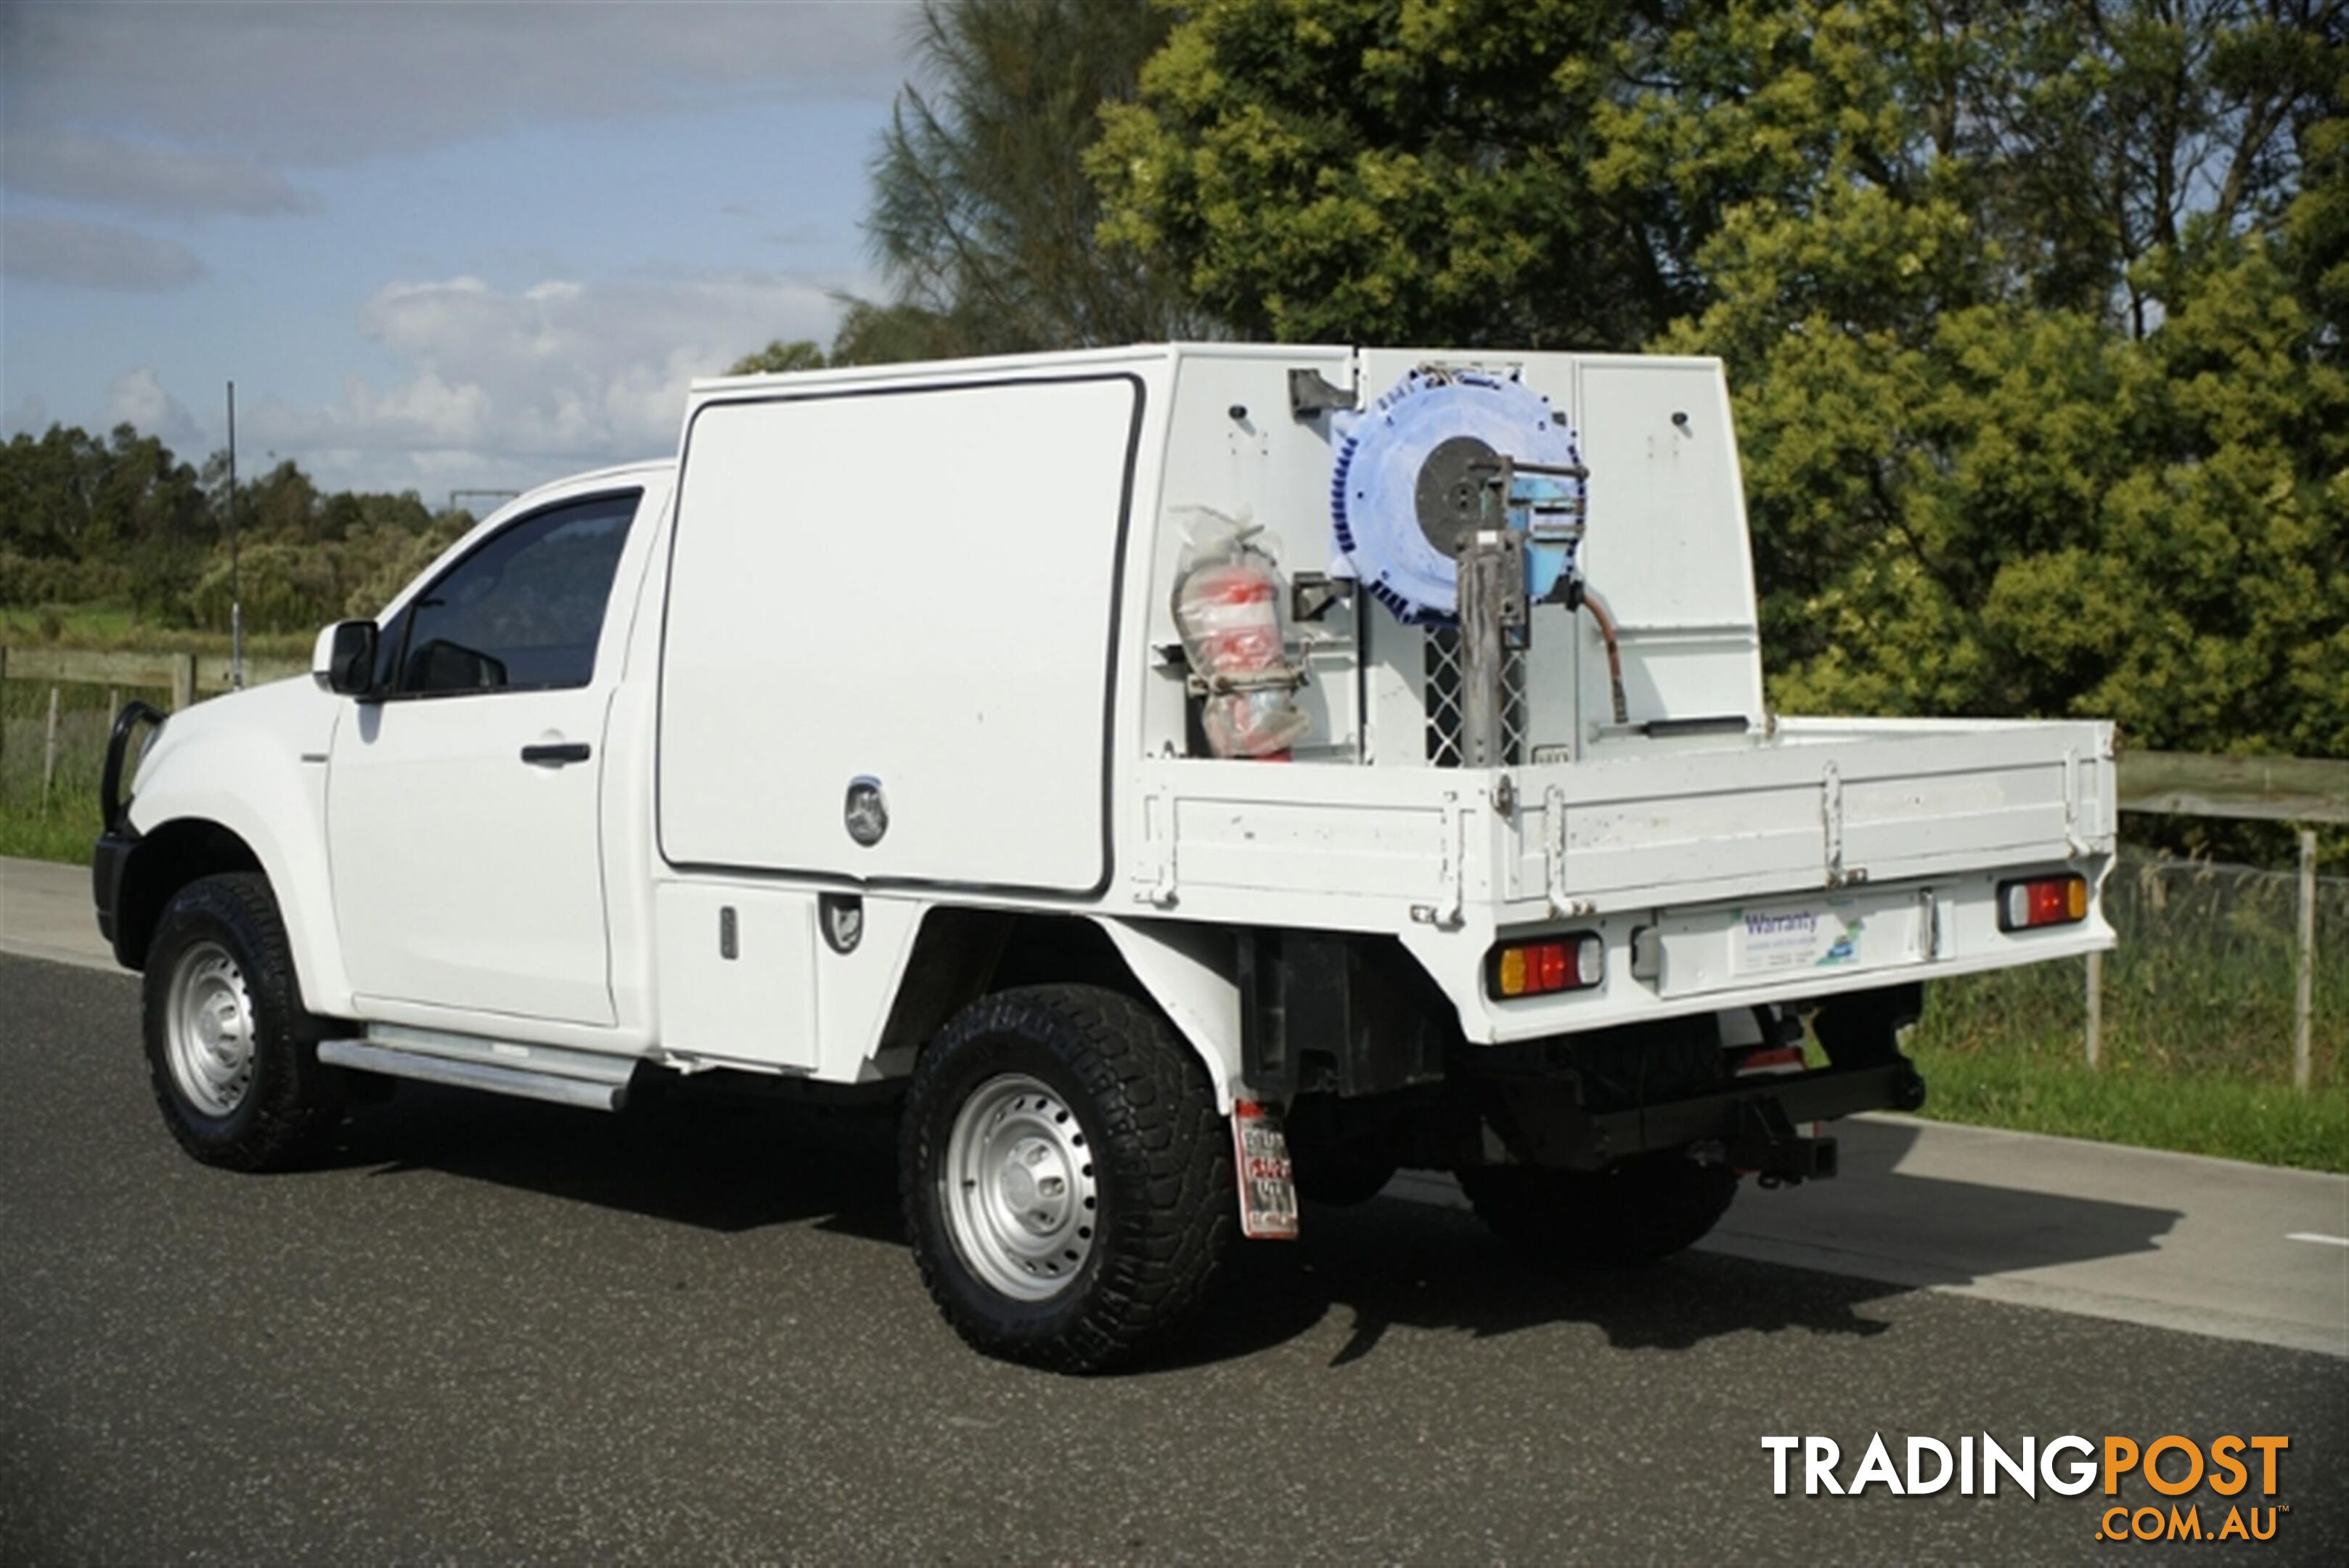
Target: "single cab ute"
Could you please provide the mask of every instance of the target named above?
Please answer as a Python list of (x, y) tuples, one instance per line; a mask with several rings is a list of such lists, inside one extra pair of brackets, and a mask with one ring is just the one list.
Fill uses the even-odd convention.
[(661, 1074), (778, 1075), (897, 1107), (905, 1216), (922, 1275), (947, 1321), (981, 1351), (1068, 1371), (1114, 1366), (1179, 1328), (1236, 1237), (1295, 1235), (1299, 1199), (1367, 1199), (1402, 1167), (1449, 1171), (1507, 1241), (1569, 1264), (1651, 1261), (1700, 1239), (1740, 1187), (1832, 1176), (1834, 1117), (1923, 1099), (1897, 1039), (1933, 979), (2108, 948), (2098, 897), (2116, 844), (2112, 734), (2104, 723), (1780, 718), (1766, 708), (1739, 463), (1719, 364), (1668, 358), (1214, 344), (712, 379), (692, 389), (677, 457), (551, 483), (490, 516), (380, 612), (322, 632), (312, 673), (161, 717), (133, 704), (117, 722), (93, 871), (99, 924), (144, 983), (146, 1052), (166, 1123), (194, 1158), (243, 1169), (292, 1162), (333, 1129), (361, 1075), (452, 1084), (610, 1112)]

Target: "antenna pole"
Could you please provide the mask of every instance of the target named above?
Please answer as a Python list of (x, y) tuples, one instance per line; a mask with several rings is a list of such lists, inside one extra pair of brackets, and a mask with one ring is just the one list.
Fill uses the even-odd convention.
[(244, 685), (243, 653), (240, 559), (237, 526), (237, 493), (235, 443), (235, 402), (233, 380), (227, 382), (228, 478), (229, 482), (227, 520), (228, 540), (231, 560), (232, 613), (232, 657), (230, 679), (232, 689), (242, 689)]

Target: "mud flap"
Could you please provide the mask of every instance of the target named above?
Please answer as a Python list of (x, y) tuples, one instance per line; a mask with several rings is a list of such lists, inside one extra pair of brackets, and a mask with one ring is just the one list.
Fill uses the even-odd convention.
[(1295, 1240), (1299, 1232), (1299, 1199), (1279, 1114), (1259, 1102), (1241, 1100), (1234, 1104), (1231, 1118), (1235, 1146), (1235, 1164), (1243, 1235), (1253, 1240)]

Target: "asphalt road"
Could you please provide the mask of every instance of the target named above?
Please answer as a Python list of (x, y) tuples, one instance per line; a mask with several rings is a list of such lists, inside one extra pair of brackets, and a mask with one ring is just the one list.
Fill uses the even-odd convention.
[[(2349, 1361), (1705, 1253), (1639, 1273), (1573, 1279), (1521, 1267), (1456, 1211), (1397, 1201), (1308, 1212), (1304, 1243), (1244, 1249), (1210, 1327), (1175, 1363), (1116, 1379), (1064, 1380), (978, 1360), (947, 1332), (920, 1290), (898, 1230), (884, 1130), (761, 1106), (675, 1103), (621, 1118), (421, 1090), (364, 1112), (324, 1168), (264, 1179), (207, 1171), (178, 1154), (147, 1098), (131, 978), (0, 956), (0, 1562), (735, 1561), (1568, 1561), (2171, 1559), (2286, 1563), (2349, 1561)], [(1901, 1437), (2288, 1434), (2274, 1540), (2183, 1547), (2099, 1544), (2100, 1496), (1773, 1498), (1763, 1434), (1826, 1434), (1854, 1455), (1874, 1431)], [(2134, 1480), (2116, 1501), (2154, 1501)], [(2213, 1530), (2225, 1501), (2199, 1496)]]

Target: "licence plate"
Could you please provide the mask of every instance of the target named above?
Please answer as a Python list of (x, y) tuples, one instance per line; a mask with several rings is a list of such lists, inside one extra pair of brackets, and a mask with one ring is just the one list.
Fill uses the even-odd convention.
[(1284, 1133), (1278, 1114), (1257, 1102), (1239, 1101), (1234, 1104), (1232, 1117), (1242, 1230), (1246, 1238), (1294, 1240), (1299, 1234), (1299, 1202)]
[(1780, 974), (1856, 966), (1861, 962), (1865, 920), (1856, 900), (1825, 899), (1811, 902), (1743, 909), (1735, 912), (1731, 929), (1731, 968), (1740, 976)]

